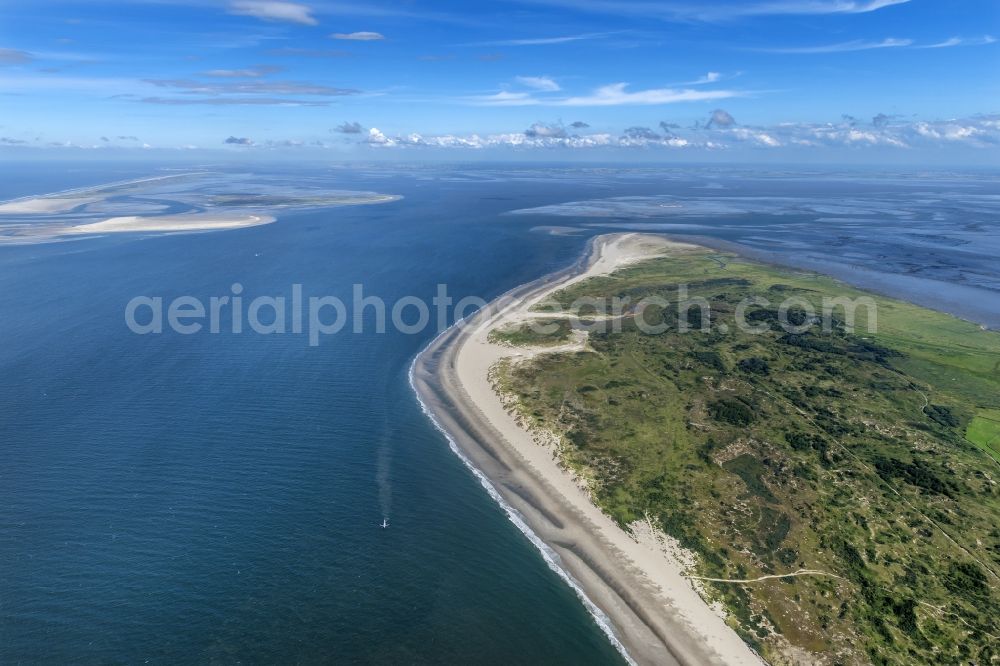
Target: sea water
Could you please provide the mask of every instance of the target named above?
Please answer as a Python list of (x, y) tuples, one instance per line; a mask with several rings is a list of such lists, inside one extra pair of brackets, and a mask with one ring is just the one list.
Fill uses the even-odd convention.
[[(296, 283), (309, 295), (334, 296), (350, 304), (355, 283), (390, 304), (407, 295), (430, 301), (442, 283), (456, 300), (468, 295), (486, 299), (575, 261), (593, 233), (636, 228), (712, 237), (782, 254), (791, 265), (817, 256), (845, 269), (863, 264), (891, 281), (919, 273), (925, 292), (896, 295), (947, 298), (960, 311), (965, 287), (987, 296), (967, 302), (970, 312), (1000, 313), (997, 266), (983, 258), (998, 241), (997, 180), (993, 175), (890, 178), (883, 174), (750, 173), (725, 170), (586, 168), (532, 165), (314, 166), (299, 169), (329, 178), (332, 187), (403, 195), (394, 203), (281, 213), (275, 224), (237, 230), (181, 235), (121, 235), (0, 248), (0, 663), (359, 662), (400, 663), (614, 663), (622, 659), (582, 602), (486, 491), (424, 414), (406, 379), (410, 362), (438, 331), (377, 333), (370, 311), (360, 334), (350, 326), (310, 347), (307, 334), (208, 333), (136, 335), (125, 325), (125, 307), (136, 296), (212, 298), (240, 285), (245, 298), (287, 295)], [(531, 209), (598, 198), (663, 196), (704, 200), (732, 196), (815, 202), (800, 214), (762, 212), (636, 219), (625, 209), (613, 216), (556, 216)], [(163, 173), (158, 164), (4, 165), (0, 200)], [(892, 202), (917, 198), (941, 201), (933, 215), (892, 216)], [(869, 200), (845, 210), (845, 196)]]

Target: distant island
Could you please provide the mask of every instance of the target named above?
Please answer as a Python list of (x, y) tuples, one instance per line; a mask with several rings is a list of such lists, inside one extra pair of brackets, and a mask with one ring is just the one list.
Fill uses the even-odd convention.
[(0, 202), (0, 244), (22, 244), (59, 241), (87, 236), (126, 233), (186, 233), (229, 230), (274, 223), (279, 211), (385, 203), (400, 200), (400, 196), (369, 192), (333, 189), (320, 179), (303, 178), (295, 181), (264, 176), (210, 172), (187, 172), (113, 183)]
[[(426, 408), (529, 531), (559, 557), (552, 561), (565, 570), (630, 658), (642, 663), (815, 663), (992, 662), (1000, 637), (1000, 531), (993, 520), (1000, 510), (1000, 335), (949, 315), (863, 292), (826, 277), (757, 263), (732, 254), (637, 233), (598, 237), (579, 265), (512, 291), (479, 315), (440, 336), (416, 361), (412, 378)], [(602, 315), (552, 314), (546, 304), (627, 299), (631, 304), (651, 295), (673, 300), (670, 307), (625, 310), (615, 319), (620, 330), (584, 331)], [(809, 317), (824, 297), (872, 298), (877, 307), (877, 331), (867, 332), (867, 309), (851, 322), (836, 313), (825, 333)], [(710, 321), (697, 309), (676, 308), (677, 290), (684, 284), (687, 298), (710, 305)], [(639, 315), (666, 330), (653, 336), (638, 330)], [(753, 334), (736, 325), (738, 315), (756, 326)], [(779, 319), (796, 323), (795, 333), (781, 329)], [(779, 312), (777, 302), (801, 304)], [(751, 296), (767, 304), (744, 307)]]

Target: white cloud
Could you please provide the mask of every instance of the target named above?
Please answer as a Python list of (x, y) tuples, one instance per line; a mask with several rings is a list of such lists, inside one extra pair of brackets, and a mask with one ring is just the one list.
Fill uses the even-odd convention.
[(258, 67), (242, 69), (216, 69), (203, 72), (201, 75), (216, 78), (259, 78), (275, 72), (281, 71), (282, 68), (274, 66), (260, 66)]
[(533, 98), (531, 94), (526, 92), (518, 92), (502, 91), (491, 95), (484, 95), (467, 98), (467, 101), (478, 106), (521, 106), (536, 105), (541, 102), (537, 99)]
[(308, 6), (296, 3), (276, 0), (231, 0), (228, 12), (237, 15), (251, 16), (262, 20), (288, 22), (310, 25), (317, 25), (318, 21), (312, 16), (312, 9)]
[[(713, 9), (720, 16), (802, 15), (847, 14), (855, 14), (872, 12), (888, 7), (907, 3), (911, 0), (869, 0), (865, 1), (843, 0), (787, 0), (758, 3), (747, 3), (732, 7), (720, 7)], [(707, 13), (713, 10), (709, 9), (702, 9)]]
[(764, 131), (750, 128), (735, 128), (733, 129), (725, 130), (726, 134), (739, 141), (749, 141), (765, 147), (778, 147), (783, 144), (772, 135)]
[(367, 143), (374, 145), (389, 146), (394, 146), (397, 142), (387, 136), (377, 128), (373, 127), (369, 129), (369, 133), (367, 139)]
[(649, 18), (677, 21), (727, 21), (747, 17), (761, 16), (800, 15), (857, 14), (876, 11), (888, 7), (907, 3), (911, 0), (768, 0), (753, 2), (743, 0), (724, 4), (691, 1), (685, 2), (652, 2), (636, 0), (625, 2), (618, 0), (530, 0), (534, 3), (567, 8), (579, 11), (610, 14), (620, 16), (624, 14)]
[(525, 136), (531, 138), (566, 138), (567, 134), (566, 130), (561, 124), (555, 125), (550, 125), (542, 123), (535, 123), (524, 132)]
[(601, 39), (607, 37), (609, 33), (586, 33), (574, 35), (553, 37), (531, 38), (514, 39), (480, 42), (472, 44), (468, 44), (468, 46), (524, 46), (560, 44), (584, 40)]
[(870, 41), (858, 40), (817, 46), (766, 48), (751, 49), (760, 52), (786, 54), (815, 54), (849, 52), (889, 48), (934, 49), (964, 46), (979, 46), (993, 44), (997, 39), (989, 35), (976, 38), (967, 38), (953, 37), (940, 42), (929, 44), (917, 44), (911, 39), (886, 38), (880, 41)]
[(970, 142), (977, 143), (981, 141), (990, 145), (997, 145), (1000, 141), (1000, 131), (1000, 121), (986, 119), (978, 123), (972, 123), (968, 121), (948, 121), (933, 123), (919, 122), (914, 127), (914, 131), (923, 137), (935, 140), (951, 142)]
[(684, 102), (717, 100), (741, 96), (743, 92), (728, 90), (703, 90), (667, 88), (627, 91), (628, 83), (620, 82), (599, 87), (588, 95), (564, 97), (550, 96), (536, 97), (533, 93), (523, 92), (502, 91), (489, 95), (481, 95), (464, 98), (466, 102), (478, 106), (557, 106), (584, 107), (642, 105), (660, 105)]
[(378, 41), (386, 39), (380, 32), (360, 31), (359, 32), (345, 33), (335, 33), (331, 35), (332, 39), (340, 40), (363, 41)]
[(970, 46), (985, 45), (995, 43), (997, 40), (989, 34), (978, 38), (967, 38), (953, 37), (937, 43), (919, 46), (918, 48), (928, 49), (947, 48), (959, 46)]
[(913, 39), (905, 39), (887, 38), (877, 42), (858, 40), (833, 44), (814, 46), (782, 48), (774, 48), (756, 49), (765, 52), (784, 54), (814, 54), (848, 52), (888, 48), (901, 48), (913, 45)]
[(433, 148), (582, 149), (608, 148), (649, 149), (723, 150), (741, 146), (758, 150), (795, 149), (800, 150), (847, 149), (851, 150), (933, 148), (948, 144), (963, 145), (973, 148), (995, 148), (1000, 146), (1000, 116), (980, 116), (961, 120), (927, 121), (894, 124), (880, 129), (860, 129), (847, 121), (835, 123), (787, 123), (764, 127), (736, 126), (688, 129), (683, 136), (658, 134), (647, 128), (633, 127), (618, 135), (599, 133), (584, 135), (570, 134), (560, 125), (533, 124), (526, 132), (483, 135), (426, 135), (415, 133), (404, 136), (388, 136), (376, 129), (371, 129), (365, 143), (380, 147), (403, 148), (429, 147)]
[(533, 89), (545, 92), (553, 92), (561, 90), (559, 84), (550, 77), (542, 76), (518, 76), (514, 78), (520, 84)]
[(626, 90), (628, 84), (623, 82), (608, 85), (598, 88), (589, 95), (567, 98), (555, 103), (562, 106), (609, 106), (632, 105), (652, 105), (669, 104), (681, 102), (715, 100), (739, 96), (740, 92), (725, 90), (710, 90), (674, 89), (667, 88), (642, 90), (631, 92)]

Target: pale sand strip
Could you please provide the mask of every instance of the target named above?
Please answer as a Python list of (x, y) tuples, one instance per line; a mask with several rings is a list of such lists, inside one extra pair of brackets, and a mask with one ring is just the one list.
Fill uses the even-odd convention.
[(81, 197), (62, 197), (46, 196), (41, 197), (22, 199), (0, 204), (0, 214), (53, 214), (71, 211), (75, 208), (82, 205), (100, 201), (104, 198), (99, 196)]
[(523, 319), (528, 308), (558, 289), (591, 276), (610, 273), (626, 264), (661, 253), (669, 243), (658, 236), (624, 234), (595, 238), (588, 257), (575, 266), (507, 293), (461, 327), (453, 327), (436, 339), (413, 363), (412, 382), (424, 405), (476, 469), (485, 474), (499, 494), (558, 557), (559, 565), (579, 583), (587, 597), (610, 618), (616, 635), (635, 662), (654, 664), (761, 664), (761, 660), (703, 600), (684, 575), (683, 562), (652, 538), (634, 539), (597, 508), (571, 475), (559, 466), (550, 448), (541, 445), (509, 414), (488, 379), (490, 368), (503, 358), (530, 353), (487, 342), (489, 330)]
[(74, 234), (91, 234), (133, 232), (171, 232), (220, 230), (256, 226), (274, 222), (276, 218), (269, 215), (230, 213), (207, 213), (203, 214), (190, 214), (155, 216), (127, 216), (115, 217), (99, 222), (64, 228), (61, 233)]
[(37, 196), (29, 196), (0, 202), (0, 214), (51, 214), (67, 212), (81, 205), (103, 201), (114, 194), (113, 190), (135, 185), (201, 175), (205, 172), (173, 174), (113, 182), (100, 185), (75, 188)]

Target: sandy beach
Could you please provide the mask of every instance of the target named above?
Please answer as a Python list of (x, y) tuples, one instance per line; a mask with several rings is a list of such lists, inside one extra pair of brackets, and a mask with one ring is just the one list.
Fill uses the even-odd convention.
[(684, 555), (647, 524), (635, 524), (630, 535), (594, 505), (583, 487), (556, 462), (552, 449), (520, 424), (494, 389), (489, 377), (490, 368), (505, 358), (579, 350), (586, 340), (544, 350), (522, 349), (489, 343), (488, 332), (525, 319), (531, 307), (558, 289), (593, 276), (611, 273), (627, 264), (662, 254), (667, 249), (681, 250), (685, 247), (648, 234), (617, 234), (594, 238), (585, 257), (573, 266), (508, 292), (462, 326), (453, 327), (437, 338), (413, 363), (412, 382), (430, 416), (450, 437), (459, 454), (484, 477), (482, 481), (508, 508), (508, 512), (530, 538), (537, 536), (548, 559), (566, 573), (599, 621), (634, 662), (644, 664), (759, 664), (763, 662), (700, 596), (684, 573)]

